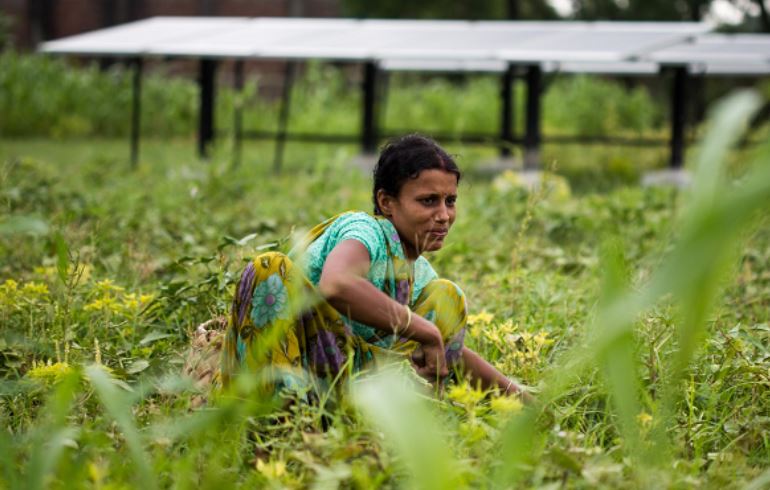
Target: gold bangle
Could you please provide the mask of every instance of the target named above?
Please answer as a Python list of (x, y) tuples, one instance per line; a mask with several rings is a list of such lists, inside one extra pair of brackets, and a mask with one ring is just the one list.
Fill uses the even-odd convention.
[(411, 323), (412, 317), (412, 312), (408, 305), (405, 304), (404, 306), (406, 310), (407, 314), (407, 318), (406, 323), (404, 328), (405, 332), (409, 327)]

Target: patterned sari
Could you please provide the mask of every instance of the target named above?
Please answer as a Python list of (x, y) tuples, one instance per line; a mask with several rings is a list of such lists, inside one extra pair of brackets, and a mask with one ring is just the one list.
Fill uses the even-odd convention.
[[(402, 359), (411, 357), (414, 362), (421, 363), (421, 349), (419, 343), (372, 328), (357, 328), (355, 323), (325, 301), (297, 263), (298, 252), (293, 251), (289, 256), (274, 251), (259, 255), (245, 268), (237, 286), (222, 351), (222, 381), (226, 386), (237, 372), (243, 370), (260, 374), (265, 395), (287, 389), (303, 396), (340, 387), (339, 382), (355, 372), (374, 367), (390, 358)], [(404, 259), (403, 250), (395, 249), (386, 239), (388, 254), (383, 291), (400, 304), (408, 304), (413, 311), (436, 324), (444, 339), (447, 363), (452, 366), (460, 360), (466, 326), (466, 307), (464, 293), (451, 281), (440, 279), (430, 281), (413, 302), (414, 263)], [(334, 217), (314, 227), (308, 234), (307, 245), (317, 239), (335, 221)], [(392, 225), (383, 218), (377, 218), (384, 234), (393, 230)]]

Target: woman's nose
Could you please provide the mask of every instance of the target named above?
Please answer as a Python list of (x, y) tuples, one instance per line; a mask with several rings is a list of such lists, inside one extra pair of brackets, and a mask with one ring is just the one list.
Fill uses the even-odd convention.
[(444, 222), (449, 220), (449, 213), (448, 208), (445, 203), (442, 203), (439, 207), (435, 216), (435, 220), (438, 222)]

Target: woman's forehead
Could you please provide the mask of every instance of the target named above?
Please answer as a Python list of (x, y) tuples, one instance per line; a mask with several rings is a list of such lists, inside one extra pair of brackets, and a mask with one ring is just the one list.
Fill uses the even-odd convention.
[(433, 192), (443, 194), (457, 194), (457, 177), (454, 173), (440, 169), (427, 169), (420, 172), (417, 178), (407, 180), (403, 186), (402, 191), (418, 193), (429, 192)]

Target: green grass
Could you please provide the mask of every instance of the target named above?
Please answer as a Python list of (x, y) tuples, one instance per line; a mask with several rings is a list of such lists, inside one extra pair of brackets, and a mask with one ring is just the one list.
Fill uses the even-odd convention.
[[(732, 128), (739, 128), (748, 109), (732, 106), (733, 113), (691, 168), (705, 169), (695, 193), (633, 186), (642, 169), (655, 166), (654, 157), (613, 149), (544, 148), (546, 165), (569, 178), (575, 192), (530, 192), (472, 171), (494, 154), (477, 148), (450, 147), (468, 173), (460, 188), (458, 219), (445, 248), (429, 258), (439, 272), (464, 287), (473, 315), (467, 342), (507, 373), (538, 389), (542, 403), (526, 410), (476, 393), (465, 385), (451, 387), (441, 403), (403, 388), (388, 376), (358, 383), (352, 397), (330, 411), (301, 404), (282, 409), (250, 397), (254, 380), (243, 377), (234, 392), (203, 410), (189, 409), (196, 390), (178, 376), (190, 333), (198, 323), (227, 312), (235, 279), (245, 260), (264, 248), (287, 248), (290, 235), (344, 209), (370, 209), (369, 177), (348, 167), (356, 146), (288, 145), (285, 172), (272, 174), (272, 144), (249, 143), (241, 166), (233, 170), (226, 142), (219, 146), (208, 163), (196, 159), (192, 140), (145, 141), (139, 170), (130, 172), (124, 140), (0, 140), (0, 412), (6, 429), (0, 433), (0, 486), (16, 488), (119, 488), (127, 486), (193, 488), (244, 486), (342, 488), (471, 486), (600, 487), (740, 488), (767, 474), (770, 449), (768, 374), (770, 367), (770, 230), (767, 216), (767, 148), (719, 157)], [(718, 178), (724, 161), (730, 161), (728, 181)]]

